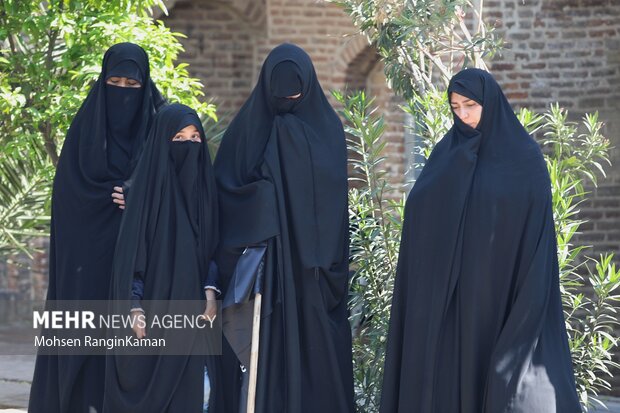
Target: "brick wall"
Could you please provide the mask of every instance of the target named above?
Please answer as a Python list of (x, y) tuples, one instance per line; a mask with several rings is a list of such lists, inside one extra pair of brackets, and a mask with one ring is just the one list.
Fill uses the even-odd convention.
[(239, 0), (227, 3), (209, 0), (177, 0), (164, 21), (172, 30), (184, 33), (189, 37), (181, 40), (186, 50), (180, 59), (190, 64), (190, 72), (204, 82), (207, 96), (213, 98), (221, 114), (228, 118), (236, 112), (252, 90), (264, 59), (272, 48), (283, 42), (292, 42), (304, 48), (312, 58), (321, 84), (331, 102), (330, 90), (357, 89), (362, 88), (371, 89), (377, 97), (377, 103), (389, 122), (386, 138), (388, 142), (387, 152), (389, 173), (394, 182), (402, 181), (406, 161), (403, 150), (403, 116), (398, 109), (399, 100), (392, 94), (387, 86), (377, 54), (362, 36), (357, 35), (349, 17), (339, 8), (323, 1), (307, 0)]
[(598, 111), (601, 119), (606, 125), (604, 132), (615, 148), (611, 152), (613, 166), (608, 168), (608, 179), (601, 179), (599, 188), (594, 191), (592, 199), (583, 204), (581, 216), (592, 221), (582, 227), (583, 233), (578, 237), (579, 242), (595, 246), (590, 253), (595, 256), (603, 252), (615, 252), (620, 256), (620, 150), (620, 119), (617, 114), (620, 107), (620, 2), (612, 0), (493, 0), (484, 2), (487, 22), (495, 25), (498, 33), (505, 41), (506, 50), (495, 61), (491, 67), (511, 102), (517, 107), (525, 106), (536, 109), (544, 109), (551, 102), (560, 102), (561, 106), (569, 110), (573, 119), (580, 119), (584, 113)]
[(170, 16), (163, 20), (172, 30), (184, 33), (188, 37), (182, 41), (186, 51), (180, 59), (190, 64), (192, 75), (201, 79), (205, 85), (205, 89), (223, 113), (237, 110), (243, 103), (253, 85), (255, 61), (255, 46), (257, 39), (265, 36), (265, 3), (260, 1), (247, 1), (248, 7), (236, 8), (227, 3), (211, 1), (178, 1), (170, 11)]
[[(396, 182), (408, 168), (408, 155), (404, 152), (402, 118), (397, 108), (399, 102), (384, 84), (381, 70), (371, 71), (378, 66), (376, 54), (356, 32), (347, 15), (337, 7), (321, 0), (237, 0), (226, 2), (210, 0), (176, 0), (164, 22), (174, 30), (185, 33), (189, 38), (182, 40), (187, 52), (181, 58), (189, 63), (192, 74), (202, 79), (208, 96), (214, 99), (222, 115), (233, 115), (250, 93), (264, 58), (272, 48), (282, 42), (293, 42), (307, 50), (314, 62), (321, 84), (325, 90), (363, 87), (372, 89), (391, 129), (387, 150), (391, 179)], [(614, 115), (620, 103), (620, 41), (619, 30), (620, 5), (611, 0), (485, 0), (486, 21), (497, 27), (497, 31), (505, 40), (506, 49), (490, 67), (515, 107), (526, 106), (535, 109), (543, 109), (551, 102), (559, 101), (577, 120), (584, 112), (598, 110), (607, 125), (605, 131), (617, 147), (620, 125)], [(620, 175), (615, 167), (607, 180), (602, 181), (595, 200), (584, 206), (584, 214), (600, 221), (585, 227), (584, 242), (595, 241), (597, 250), (620, 252), (620, 231), (616, 228), (620, 210), (618, 190)], [(619, 162), (618, 150), (613, 150), (613, 159)]]

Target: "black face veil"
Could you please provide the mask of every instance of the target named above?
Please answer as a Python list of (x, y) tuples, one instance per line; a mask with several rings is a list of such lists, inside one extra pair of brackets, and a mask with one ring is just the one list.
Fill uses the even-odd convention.
[[(220, 199), (222, 248), (241, 248), (258, 243), (267, 243), (263, 294), (257, 398), (257, 412), (286, 412), (307, 411), (342, 412), (353, 411), (353, 390), (351, 360), (351, 340), (346, 307), (348, 272), (347, 152), (342, 124), (322, 91), (309, 56), (297, 46), (284, 44), (273, 49), (264, 62), (256, 87), (226, 131), (214, 164)], [(231, 277), (236, 259), (220, 258), (222, 278)], [(236, 314), (242, 313), (242, 304), (231, 309), (230, 318), (224, 308), (224, 328), (229, 318), (240, 324)], [(229, 288), (233, 289), (239, 279), (228, 278)], [(241, 363), (248, 364), (241, 351), (237, 351)], [(224, 392), (236, 387), (234, 378)], [(239, 371), (233, 364), (227, 368)]]
[[(184, 105), (172, 104), (164, 108), (157, 114), (142, 155), (131, 179), (131, 199), (125, 210), (114, 257), (112, 281), (112, 298), (123, 302), (113, 301), (114, 314), (129, 314), (129, 304), (134, 276), (139, 273), (144, 283), (143, 306), (148, 317), (154, 311), (153, 300), (165, 303), (174, 303), (180, 300), (192, 300), (198, 304), (204, 301), (204, 280), (207, 274), (211, 257), (218, 241), (218, 216), (216, 187), (207, 144), (202, 126), (195, 111)], [(114, 412), (151, 412), (162, 411), (202, 412), (205, 356), (188, 355), (168, 356), (136, 356), (112, 353), (107, 357), (105, 409)], [(195, 126), (203, 138), (201, 142), (173, 142), (169, 140), (179, 131), (189, 125)], [(195, 314), (204, 311), (203, 306), (195, 309)]]
[(448, 93), (455, 92), (479, 102), (483, 107), (481, 121), (474, 130), (454, 115), (454, 125), (434, 149), (407, 200), (389, 329), (381, 407), (381, 413), (458, 411), (467, 413), (515, 411), (532, 413), (580, 411), (574, 380), (560, 297), (556, 246), (549, 176), (539, 146), (522, 127), (496, 81), (487, 72), (469, 68), (457, 74), (450, 82)]
[[(144, 87), (121, 87), (105, 83), (105, 95), (107, 120), (106, 124), (108, 128), (106, 149), (108, 157), (108, 166), (121, 173), (125, 169), (133, 154), (135, 143), (133, 138), (135, 133), (134, 121), (139, 110), (144, 93)], [(106, 80), (115, 77), (123, 77), (137, 81), (142, 85), (144, 74), (148, 68), (137, 66), (142, 63), (142, 59), (129, 59), (121, 53), (115, 53), (110, 56), (109, 67), (105, 75)]]
[[(204, 139), (203, 128), (195, 111), (181, 104), (173, 104), (163, 108), (157, 116), (141, 158), (131, 178), (131, 201), (125, 209), (114, 258), (112, 294), (115, 299), (129, 299), (131, 290), (131, 283), (135, 273), (144, 273), (148, 276), (149, 257), (174, 254), (178, 248), (174, 248), (175, 243), (183, 241), (195, 246), (192, 253), (199, 254), (200, 276), (205, 276), (212, 255), (218, 242), (218, 218), (216, 186), (207, 145)], [(189, 125), (195, 126), (203, 138), (201, 142), (174, 142), (170, 140), (178, 131)], [(176, 279), (172, 279), (173, 274), (163, 274), (149, 281), (166, 283), (181, 282), (182, 275), (180, 270)], [(174, 299), (163, 291), (152, 291), (158, 298), (148, 299)], [(192, 232), (180, 233), (181, 220), (186, 221)], [(156, 239), (158, 234), (170, 234), (162, 239)], [(158, 245), (161, 251), (154, 251), (150, 245)], [(174, 267), (176, 258), (172, 257), (170, 266)], [(198, 288), (198, 300), (203, 290)], [(190, 242), (191, 238), (198, 242)]]
[[(150, 78), (148, 58), (143, 49), (131, 43), (121, 43), (110, 48), (104, 56), (101, 75), (94, 85), (71, 125), (61, 153), (54, 183), (52, 202), (52, 240), (55, 250), (51, 258), (50, 291), (48, 299), (86, 299), (92, 297), (108, 298), (111, 257), (122, 213), (111, 201), (111, 194), (114, 186), (122, 186), (131, 173), (139, 152), (143, 145), (152, 119), (156, 111), (163, 103), (162, 97)], [(108, 77), (125, 75), (141, 81), (142, 87), (138, 89), (124, 88), (105, 84)], [(100, 257), (91, 256), (93, 250), (99, 250)], [(53, 268), (57, 264), (62, 267)]]
[[(214, 166), (220, 192), (222, 243), (226, 246), (239, 246), (259, 243), (279, 233), (273, 187), (262, 180), (261, 171), (269, 139), (281, 129), (286, 129), (286, 135), (307, 135), (308, 145), (312, 153), (296, 164), (287, 165), (287, 174), (291, 187), (291, 207), (300, 218), (292, 217), (301, 228), (310, 225), (320, 228), (319, 232), (332, 228), (341, 229), (346, 209), (346, 146), (340, 121), (321, 89), (309, 56), (295, 45), (283, 44), (271, 52), (263, 65), (258, 83), (250, 96), (227, 130), (217, 155)], [(309, 239), (297, 239), (302, 246), (299, 251), (304, 256), (306, 267), (312, 268), (318, 265), (329, 267), (332, 252), (337, 249), (325, 239), (318, 245), (306, 245)], [(312, 178), (300, 171), (307, 166), (313, 173), (326, 175), (316, 176), (315, 191), (294, 190), (294, 180), (298, 179), (299, 188), (308, 187)], [(297, 233), (314, 233), (315, 229), (304, 228)], [(286, 98), (298, 94), (302, 95), (294, 100)], [(253, 210), (251, 214), (247, 214), (248, 208)], [(280, 150), (290, 150), (289, 146)]]
[[(122, 213), (111, 197), (114, 186), (121, 186), (130, 175), (156, 110), (163, 104), (163, 99), (150, 77), (148, 56), (144, 50), (135, 44), (122, 43), (113, 46), (105, 53), (101, 73), (75, 117), (68, 132), (61, 152), (53, 186), (48, 295), (47, 300), (107, 300), (109, 296), (110, 275), (113, 253)], [(103, 357), (65, 357), (39, 356), (31, 392), (30, 411), (86, 411), (90, 405), (99, 410), (103, 391)], [(142, 88), (132, 90), (106, 85), (106, 79), (112, 75), (130, 77), (141, 82)], [(48, 380), (47, 376), (54, 376), (55, 380)]]

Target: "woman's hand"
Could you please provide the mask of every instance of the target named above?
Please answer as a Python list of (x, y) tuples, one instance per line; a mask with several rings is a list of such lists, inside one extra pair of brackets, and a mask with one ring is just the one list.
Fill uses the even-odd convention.
[(212, 289), (206, 289), (205, 292), (207, 301), (205, 310), (203, 315), (205, 319), (211, 322), (216, 319), (217, 313), (217, 303), (215, 293)]
[(123, 210), (125, 209), (125, 201), (123, 192), (123, 188), (119, 186), (117, 186), (113, 187), (114, 191), (111, 196), (112, 196), (113, 200), (114, 203), (118, 204), (120, 209)]
[(141, 339), (146, 337), (146, 333), (145, 328), (143, 325), (143, 321), (138, 317), (144, 314), (144, 312), (140, 310), (132, 310), (130, 314), (131, 314), (131, 321), (132, 329), (136, 335), (136, 338)]

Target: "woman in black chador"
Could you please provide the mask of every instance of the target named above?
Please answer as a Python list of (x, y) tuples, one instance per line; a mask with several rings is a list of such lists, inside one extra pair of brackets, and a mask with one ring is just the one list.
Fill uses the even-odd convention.
[[(234, 250), (260, 243), (266, 244), (262, 303), (257, 381), (256, 413), (354, 412), (353, 393), (351, 335), (347, 315), (348, 265), (347, 160), (345, 137), (341, 123), (322, 91), (309, 56), (297, 46), (284, 44), (273, 49), (264, 62), (257, 85), (224, 135), (214, 166), (220, 196), (222, 258), (220, 262), (222, 285), (235, 283), (224, 288), (225, 304), (232, 288), (242, 283), (239, 279), (229, 280), (235, 267)], [(240, 371), (238, 367), (223, 369), (224, 373)], [(224, 385), (224, 391), (230, 390), (234, 385)], [(240, 359), (247, 369), (248, 362)], [(237, 411), (233, 401), (231, 409)]]
[(489, 73), (476, 69), (467, 69), (454, 76), (448, 88), (448, 95), (454, 116), (454, 125), (434, 149), (407, 200), (388, 339), (381, 407), (381, 413), (437, 413), (450, 412), (473, 413), (573, 413), (580, 412), (560, 297), (556, 243), (549, 175), (539, 146), (520, 124), (499, 86)]
[[(61, 152), (53, 187), (50, 249), (49, 282), (47, 300), (108, 300), (113, 253), (124, 206), (122, 187), (125, 180), (130, 176), (156, 110), (163, 104), (163, 99), (151, 79), (147, 54), (141, 47), (130, 43), (121, 43), (111, 47), (104, 56), (101, 73), (71, 124)], [(38, 355), (29, 403), (29, 412), (101, 412), (105, 365), (103, 356), (58, 356)]]
[[(162, 109), (156, 116), (141, 158), (131, 179), (130, 193), (120, 230), (114, 260), (112, 280), (112, 299), (117, 300), (133, 300), (132, 313), (146, 311), (145, 320), (152, 319), (152, 299), (171, 303), (192, 300), (199, 304), (208, 296), (208, 306), (196, 310), (196, 314), (202, 311), (213, 321), (215, 314), (216, 267), (210, 260), (218, 240), (216, 187), (207, 144), (201, 123), (195, 111), (183, 105), (173, 104)], [(202, 412), (205, 357), (193, 352), (189, 346), (185, 354), (178, 350), (174, 355), (130, 355), (118, 353), (108, 356), (107, 365), (104, 411), (112, 413)], [(133, 330), (138, 338), (153, 336), (149, 328), (136, 322)]]

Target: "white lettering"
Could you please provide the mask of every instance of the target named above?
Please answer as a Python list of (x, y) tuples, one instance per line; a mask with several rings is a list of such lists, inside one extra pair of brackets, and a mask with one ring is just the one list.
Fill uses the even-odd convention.
[(49, 324), (49, 315), (47, 311), (42, 312), (36, 311), (34, 311), (33, 316), (33, 328), (38, 328), (39, 326), (43, 326), (44, 328), (48, 328)]

